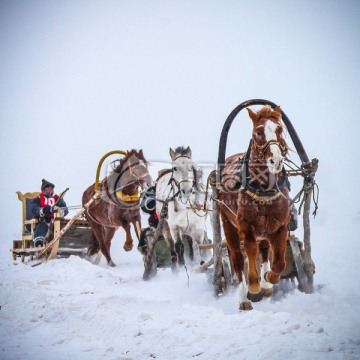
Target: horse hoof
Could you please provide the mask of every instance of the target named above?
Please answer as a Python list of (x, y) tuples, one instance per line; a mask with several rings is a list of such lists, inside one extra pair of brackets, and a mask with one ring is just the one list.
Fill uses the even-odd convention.
[(150, 276), (147, 274), (143, 274), (143, 280), (145, 281), (149, 281), (150, 280)]
[(245, 311), (244, 310), (246, 311), (251, 310), (253, 309), (252, 304), (251, 302), (242, 302), (239, 307), (240, 312), (241, 311)]
[(258, 302), (262, 300), (263, 298), (263, 293), (261, 290), (260, 292), (256, 293), (247, 292), (247, 297), (250, 301), (254, 302)]
[(150, 280), (150, 279), (155, 277), (157, 275), (157, 271), (151, 271), (145, 270), (143, 276), (143, 280), (146, 281)]
[(111, 259), (108, 263), (108, 265), (112, 267), (116, 267), (116, 265)]
[(92, 264), (95, 265), (99, 265), (101, 258), (102, 253), (100, 251), (98, 254), (94, 254), (90, 256), (88, 255), (87, 255), (83, 258), (88, 261)]
[(270, 297), (273, 293), (273, 288), (268, 288), (266, 289), (262, 288), (262, 292), (264, 297)]
[(132, 250), (133, 248), (133, 243), (129, 244), (131, 245), (125, 243), (123, 247), (124, 250), (127, 251), (127, 252)]
[(150, 272), (149, 271), (145, 271), (143, 275), (143, 279), (144, 281), (148, 281), (150, 278)]
[(172, 273), (177, 274), (179, 273), (179, 268), (177, 264), (176, 263), (172, 263), (171, 266)]

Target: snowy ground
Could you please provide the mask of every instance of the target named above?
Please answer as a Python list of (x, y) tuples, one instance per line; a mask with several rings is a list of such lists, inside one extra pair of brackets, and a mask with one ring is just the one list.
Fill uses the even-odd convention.
[(12, 244), (2, 242), (1, 260), (0, 301), (0, 359), (7, 359), (95, 359), (193, 359), (360, 359), (360, 301), (355, 258), (360, 250), (360, 246), (353, 234), (359, 233), (359, 226), (355, 220), (341, 238), (330, 228), (323, 226), (313, 227), (313, 255), (317, 268), (315, 279), (316, 293), (309, 295), (303, 294), (289, 284), (283, 284), (271, 298), (255, 304), (252, 312), (238, 312), (237, 292), (215, 299), (204, 274), (189, 274), (189, 282), (185, 270), (174, 276), (169, 269), (159, 271), (157, 278), (149, 282), (142, 281), (142, 259), (136, 250), (126, 254), (121, 248), (124, 234), (118, 233), (112, 249), (113, 258), (119, 265), (115, 268), (107, 267), (103, 260), (98, 267), (77, 257), (52, 261), (34, 268), (19, 263), (15, 266), (8, 251)]
[[(0, 237), (0, 360), (155, 359), (167, 360), (274, 359), (360, 359), (360, 293), (358, 268), (360, 249), (360, 192), (355, 188), (360, 176), (359, 155), (360, 114), (360, 51), (360, 1), (271, 1), (120, 1), (88, 1), (1, 0), (0, 5), (0, 72), (1, 76), (0, 97), (1, 228)], [(53, 261), (34, 268), (13, 262), (9, 250), (20, 229), (21, 208), (14, 192), (38, 191), (42, 177), (55, 182), (57, 193), (70, 186), (66, 199), (68, 205), (80, 205), (83, 190), (94, 181), (96, 168), (101, 157), (111, 150), (143, 149), (149, 162), (168, 162), (169, 146), (191, 145), (195, 162), (213, 165), (217, 158), (217, 146), (223, 124), (232, 109), (243, 101), (262, 97), (280, 104), (295, 127), (310, 158), (319, 157), (320, 165), (316, 178), (321, 191), (318, 217), (312, 221), (312, 253), (316, 268), (314, 294), (306, 295), (289, 286), (283, 286), (271, 298), (255, 304), (252, 312), (239, 312), (237, 292), (216, 299), (205, 275), (181, 272), (175, 277), (169, 269), (158, 272), (158, 277), (150, 282), (142, 281), (143, 263), (137, 249), (127, 254), (122, 249), (125, 233), (120, 230), (113, 241), (112, 256), (118, 267), (109, 269), (103, 261), (98, 267), (76, 257)], [(244, 111), (230, 130), (226, 155), (247, 149), (252, 124)]]

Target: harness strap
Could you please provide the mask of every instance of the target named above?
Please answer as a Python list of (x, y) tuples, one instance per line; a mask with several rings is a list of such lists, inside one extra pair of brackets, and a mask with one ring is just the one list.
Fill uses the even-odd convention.
[[(284, 168), (282, 170), (280, 181), (275, 184), (277, 186), (270, 189), (264, 189), (259, 185), (254, 184), (250, 184), (249, 179), (250, 179), (249, 166), (249, 162), (252, 160), (257, 160), (257, 158), (252, 158), (250, 157), (253, 141), (251, 138), (246, 154), (244, 158), (238, 160), (240, 165), (241, 165), (241, 169), (238, 174), (239, 174), (241, 183), (240, 185), (240, 189), (245, 189), (247, 194), (257, 200), (262, 201), (270, 201), (275, 199), (279, 197), (282, 193), (282, 192), (286, 187), (289, 188), (289, 185), (286, 172)], [(269, 142), (262, 147), (269, 145)]]

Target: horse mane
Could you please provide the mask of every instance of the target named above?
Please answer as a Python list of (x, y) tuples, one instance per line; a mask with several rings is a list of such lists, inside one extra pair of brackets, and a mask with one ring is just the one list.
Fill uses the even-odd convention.
[(276, 122), (280, 122), (281, 120), (281, 113), (273, 110), (270, 105), (267, 105), (263, 107), (258, 111), (256, 113), (257, 119), (259, 120), (263, 118), (266, 118), (271, 120), (275, 120)]
[[(198, 191), (202, 191), (202, 187), (201, 181), (203, 173), (201, 168), (196, 169), (193, 165), (194, 181), (194, 185), (196, 190)], [(189, 147), (179, 146), (174, 149), (175, 154), (181, 156), (188, 156), (189, 148), (191, 152), (191, 150)], [(160, 177), (166, 174), (162, 174), (158, 177)]]
[(267, 105), (263, 107), (258, 111), (257, 110), (256, 115), (259, 122), (262, 119), (269, 119), (275, 122), (279, 125), (285, 130), (283, 131), (287, 131), (287, 128), (285, 124), (283, 123), (281, 113), (272, 109), (270, 105)]
[(189, 150), (190, 149), (183, 147), (185, 146), (180, 146), (176, 148), (175, 147), (174, 152), (177, 154), (181, 156), (185, 156)]
[(115, 167), (113, 171), (116, 173), (121, 173), (123, 167), (127, 160), (133, 156), (142, 161), (147, 165), (148, 165), (148, 163), (143, 154), (142, 150), (138, 151), (134, 149), (127, 151), (127, 155), (122, 158), (113, 162), (119, 161), (119, 164)]

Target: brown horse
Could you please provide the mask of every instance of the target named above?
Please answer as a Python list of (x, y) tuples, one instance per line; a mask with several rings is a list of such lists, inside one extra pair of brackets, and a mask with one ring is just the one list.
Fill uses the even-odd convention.
[[(290, 218), (288, 187), (288, 183), (283, 164), (288, 149), (282, 134), (281, 110), (278, 106), (274, 110), (269, 106), (265, 106), (255, 113), (248, 108), (249, 115), (253, 122), (253, 134), (247, 153), (234, 155), (226, 159), (225, 166), (222, 176), (222, 187), (220, 193), (220, 211), (227, 243), (230, 251), (234, 267), (240, 286), (240, 310), (252, 310), (252, 301), (260, 301), (264, 296), (271, 296), (273, 284), (279, 283), (281, 273), (285, 266), (285, 254), (288, 235), (287, 228)], [(243, 276), (244, 266), (243, 251), (248, 259), (248, 290)], [(260, 282), (257, 267), (257, 261), (259, 250), (262, 258)], [(272, 261), (270, 269), (269, 254), (270, 248), (272, 252)]]
[[(99, 185), (100, 197), (85, 211), (85, 215), (95, 235), (88, 249), (88, 256), (95, 255), (100, 249), (110, 266), (116, 266), (112, 260), (110, 254), (111, 241), (116, 231), (119, 227), (123, 227), (126, 233), (126, 237), (124, 248), (127, 252), (133, 248), (133, 241), (130, 230), (130, 224), (133, 224), (138, 240), (139, 240), (141, 225), (139, 201), (139, 187), (145, 189), (152, 184), (152, 180), (149, 174), (147, 161), (145, 159), (142, 151), (131, 150), (127, 152), (126, 156), (120, 160), (118, 164), (109, 176), (102, 180)], [(83, 194), (82, 202), (85, 204), (95, 195), (95, 185), (93, 184), (87, 188)]]

